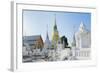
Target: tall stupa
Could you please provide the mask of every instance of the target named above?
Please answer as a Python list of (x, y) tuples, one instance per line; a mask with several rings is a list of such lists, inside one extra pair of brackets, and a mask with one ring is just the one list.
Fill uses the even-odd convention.
[(81, 48), (90, 48), (91, 44), (91, 35), (90, 31), (88, 31), (83, 23), (84, 22), (81, 22), (79, 28), (79, 30), (75, 33), (76, 43), (76, 47)]
[(51, 43), (49, 39), (48, 32), (48, 26), (47, 28), (46, 39), (44, 44), (44, 48), (51, 48)]
[(56, 15), (55, 17), (53, 30), (53, 31), (52, 35), (53, 33), (52, 38), (52, 44), (55, 49), (56, 47), (56, 45), (59, 39), (59, 33), (57, 28), (56, 19)]

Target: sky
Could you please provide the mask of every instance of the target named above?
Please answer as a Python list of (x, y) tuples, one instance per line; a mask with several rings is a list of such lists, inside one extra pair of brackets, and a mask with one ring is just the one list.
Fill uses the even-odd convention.
[(73, 38), (74, 31), (75, 32), (77, 32), (79, 28), (81, 22), (83, 22), (83, 23), (85, 26), (87, 30), (91, 31), (91, 13), (87, 13), (71, 12), (60, 12), (56, 11), (58, 12), (46, 11), (41, 11), (27, 10), (23, 10), (23, 36), (37, 35), (41, 35), (44, 42), (46, 38), (46, 34), (48, 30), (49, 39), (51, 40), (52, 38), (53, 29), (55, 20), (56, 17), (57, 30), (58, 28), (59, 35), (60, 37), (64, 35), (67, 37), (69, 45), (70, 43), (71, 45)]

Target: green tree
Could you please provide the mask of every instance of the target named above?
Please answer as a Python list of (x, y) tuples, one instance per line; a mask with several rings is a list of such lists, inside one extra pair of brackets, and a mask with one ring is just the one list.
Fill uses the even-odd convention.
[(64, 44), (64, 48), (67, 48), (68, 46), (68, 42), (67, 37), (63, 36), (61, 38), (61, 43)]

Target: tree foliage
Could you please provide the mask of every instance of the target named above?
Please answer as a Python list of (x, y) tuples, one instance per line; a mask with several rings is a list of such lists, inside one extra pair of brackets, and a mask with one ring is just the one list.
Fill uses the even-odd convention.
[(64, 46), (66, 49), (68, 46), (68, 42), (67, 37), (63, 36), (61, 38), (61, 43), (65, 45)]

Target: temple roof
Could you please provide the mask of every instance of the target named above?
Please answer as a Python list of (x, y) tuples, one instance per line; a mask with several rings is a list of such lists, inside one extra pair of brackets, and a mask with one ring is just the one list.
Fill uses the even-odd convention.
[(33, 35), (31, 36), (23, 36), (23, 43), (34, 44), (35, 44), (38, 39), (41, 39), (42, 40), (42, 44), (43, 42), (41, 35)]

